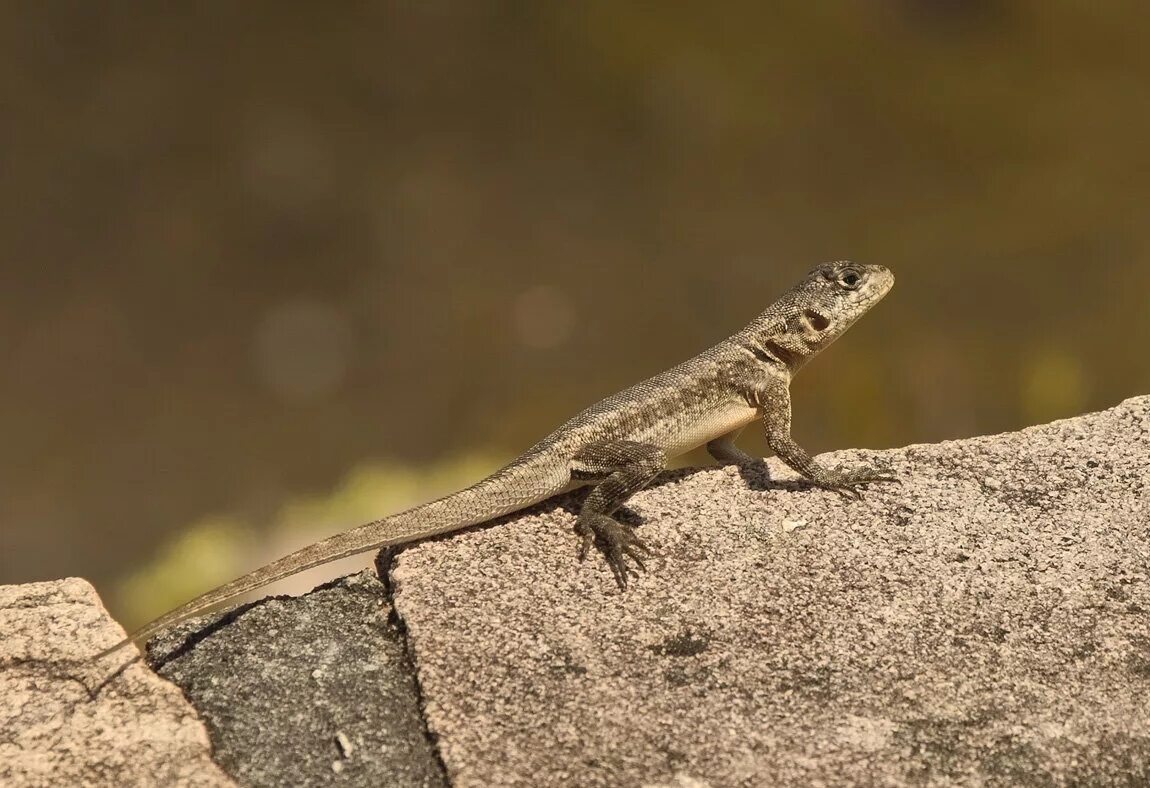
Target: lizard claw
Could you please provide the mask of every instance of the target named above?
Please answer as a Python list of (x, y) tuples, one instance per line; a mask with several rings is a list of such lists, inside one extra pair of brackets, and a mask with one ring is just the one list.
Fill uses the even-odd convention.
[(594, 532), (584, 523), (580, 522), (575, 527), (576, 533), (581, 536), (581, 543), (578, 552), (578, 558), (581, 563), (585, 561), (590, 547), (594, 539)]
[(583, 537), (580, 552), (580, 560), (584, 560), (592, 541), (603, 554), (618, 586), (622, 590), (626, 590), (629, 577), (637, 577), (640, 571), (645, 571), (644, 559), (654, 554), (653, 550), (646, 545), (635, 533), (633, 528), (604, 515), (596, 515), (576, 525), (576, 529)]
[(863, 492), (852, 485), (844, 485), (842, 486), (837, 486), (829, 487), (829, 489), (837, 493), (844, 498), (851, 500), (862, 500), (864, 496)]
[(901, 481), (892, 474), (871, 468), (862, 468), (851, 471), (840, 468), (836, 468), (823, 486), (838, 493), (844, 497), (856, 500), (861, 500), (865, 497), (861, 486), (876, 483), (890, 482), (901, 483)]

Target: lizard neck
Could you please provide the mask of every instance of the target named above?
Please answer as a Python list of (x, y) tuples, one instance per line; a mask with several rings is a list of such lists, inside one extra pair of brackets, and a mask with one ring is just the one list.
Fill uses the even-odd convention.
[(792, 374), (798, 371), (815, 355), (829, 345), (843, 333), (889, 289), (889, 284), (870, 300), (860, 303), (851, 302), (840, 293), (827, 287), (818, 274), (809, 277), (778, 300), (735, 336), (735, 340), (763, 362), (786, 368)]
[(835, 337), (827, 335), (828, 321), (812, 310), (805, 312), (801, 309), (777, 308), (785, 305), (777, 304), (761, 315), (735, 337), (736, 341), (756, 356), (760, 361), (784, 368), (790, 373), (795, 373)]

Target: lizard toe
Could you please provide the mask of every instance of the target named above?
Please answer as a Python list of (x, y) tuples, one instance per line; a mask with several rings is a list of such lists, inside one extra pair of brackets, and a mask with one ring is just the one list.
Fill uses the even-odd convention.
[(584, 537), (584, 547), (593, 542), (603, 555), (620, 589), (625, 591), (630, 577), (637, 577), (639, 572), (645, 570), (644, 558), (650, 555), (654, 552), (636, 536), (632, 527), (619, 522), (606, 515), (597, 515), (589, 518), (579, 525)]
[(594, 535), (590, 530), (586, 530), (582, 535), (580, 546), (578, 550), (578, 558), (581, 563), (585, 561), (591, 545), (594, 539)]

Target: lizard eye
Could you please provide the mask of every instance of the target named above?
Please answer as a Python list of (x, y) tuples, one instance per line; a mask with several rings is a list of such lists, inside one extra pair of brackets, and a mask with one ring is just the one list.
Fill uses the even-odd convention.
[(858, 288), (861, 283), (862, 279), (860, 272), (852, 268), (848, 268), (839, 273), (838, 280), (839, 284), (849, 290), (854, 290)]

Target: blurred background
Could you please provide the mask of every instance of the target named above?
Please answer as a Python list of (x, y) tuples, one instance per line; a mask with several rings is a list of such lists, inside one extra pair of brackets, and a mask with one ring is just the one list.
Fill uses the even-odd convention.
[[(121, 4), (44, 1), (0, 6), (0, 584), (81, 575), (95, 582), (111, 608), (130, 626), (286, 550), (477, 479), (594, 400), (686, 358), (743, 325), (817, 262), (845, 257), (891, 266), (899, 282), (885, 302), (795, 381), (796, 437), (810, 449), (893, 446), (999, 431), (1106, 407), (1150, 389), (1150, 6), (1131, 2), (895, 0), (843, 3), (424, 2)], [(761, 437), (747, 433), (747, 450), (763, 452)]]

